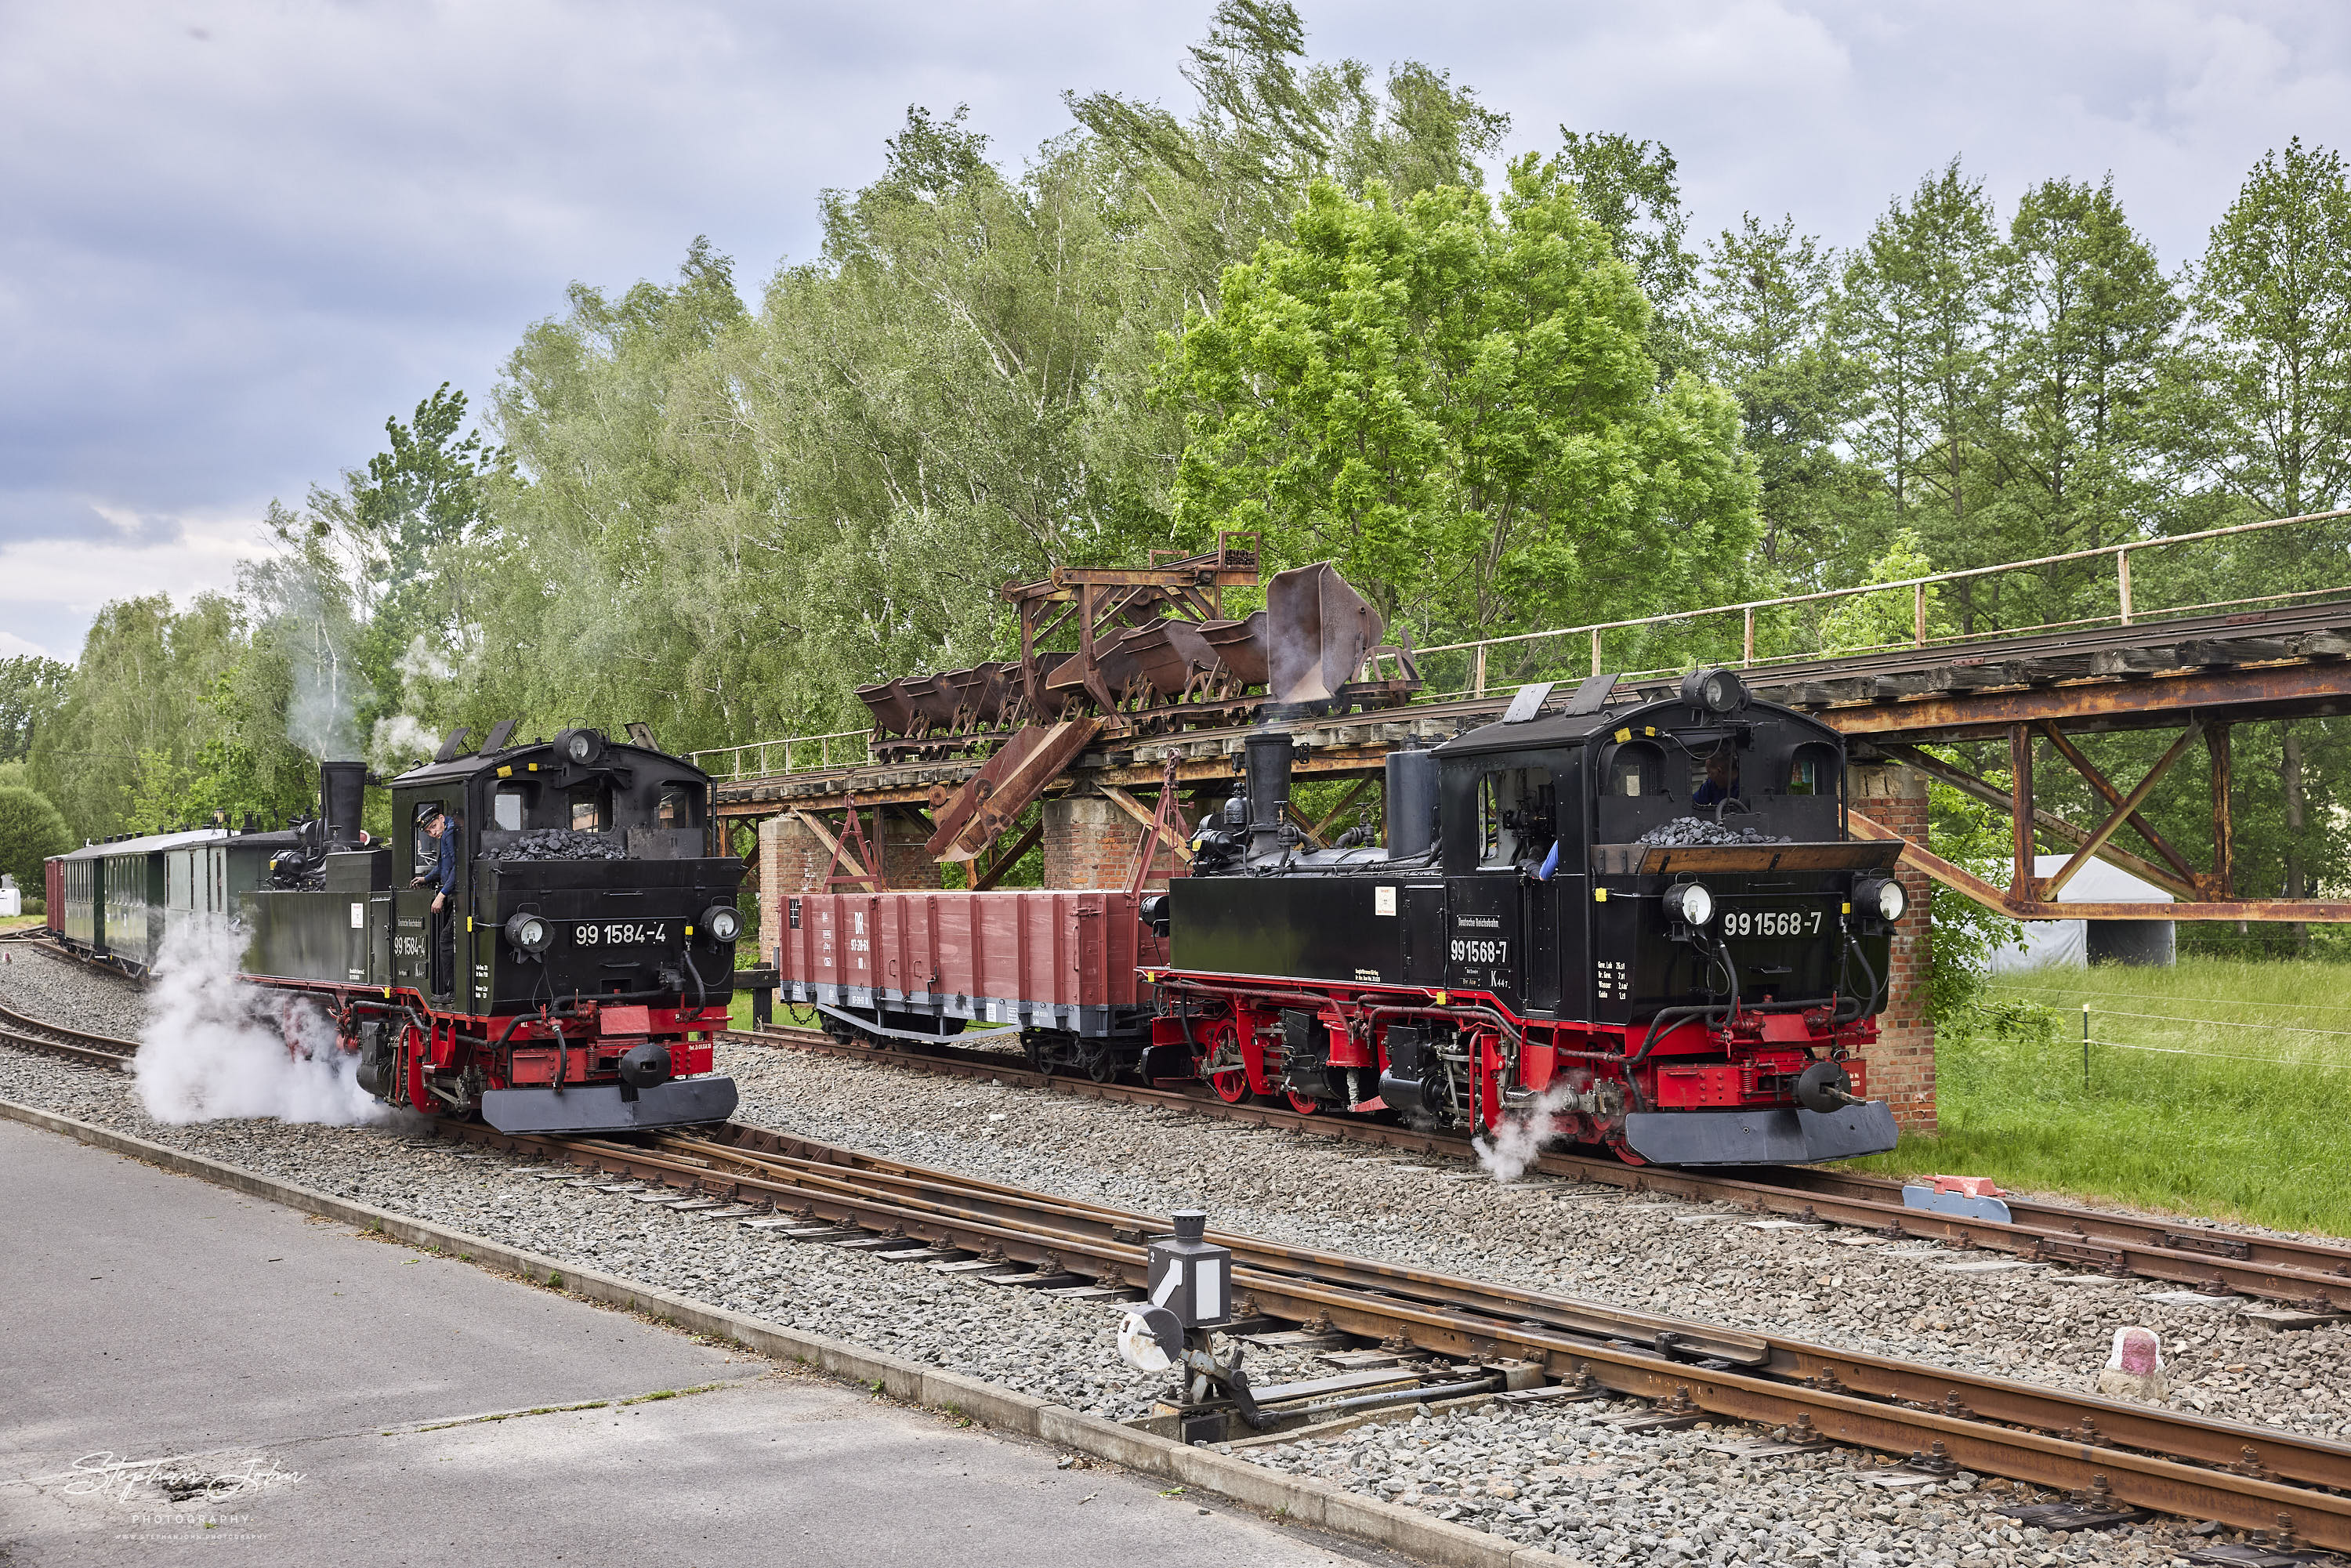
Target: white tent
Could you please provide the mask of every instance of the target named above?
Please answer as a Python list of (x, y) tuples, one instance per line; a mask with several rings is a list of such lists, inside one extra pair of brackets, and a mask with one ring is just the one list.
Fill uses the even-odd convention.
[[(2020, 922), (2017, 927), (2019, 941), (1995, 947), (1989, 961), (1992, 973), (2014, 973), (2052, 966), (2083, 967), (2093, 962), (2110, 961), (2168, 967), (2176, 960), (2176, 925), (2168, 921), (2094, 921), (2076, 919)], [(2172, 894), (2102, 861), (2092, 860), (2060, 892), (2057, 903), (2174, 902)], [(2039, 855), (2035, 861), (2035, 876), (2053, 876), (2071, 857), (2064, 855)]]

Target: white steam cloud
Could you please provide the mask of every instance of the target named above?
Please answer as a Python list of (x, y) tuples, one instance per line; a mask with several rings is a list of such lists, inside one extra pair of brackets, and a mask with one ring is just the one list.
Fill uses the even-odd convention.
[(387, 1120), (392, 1113), (356, 1084), (356, 1059), (338, 1047), (330, 1021), (318, 1003), (241, 983), (237, 978), (246, 941), (244, 930), (227, 920), (198, 918), (173, 926), (162, 945), (149, 997), (149, 1011), (132, 1068), (137, 1096), (150, 1115), (170, 1124), (261, 1116), (285, 1122), (347, 1125)]
[(1507, 1114), (1489, 1134), (1472, 1141), (1480, 1166), (1500, 1182), (1516, 1181), (1535, 1163), (1544, 1146), (1555, 1134), (1554, 1118), (1579, 1092), (1578, 1087), (1564, 1076), (1542, 1092), (1533, 1103)]
[(287, 736), (294, 744), (321, 760), (355, 757), (358, 746), (357, 708), (373, 696), (373, 687), (343, 644), (343, 623), (307, 579), (296, 578), (287, 584), (277, 632), (288, 649), (292, 683), (287, 712)]

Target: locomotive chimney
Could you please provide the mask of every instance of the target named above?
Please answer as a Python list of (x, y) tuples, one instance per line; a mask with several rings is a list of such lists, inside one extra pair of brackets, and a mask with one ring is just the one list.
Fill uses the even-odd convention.
[(329, 761), (321, 763), (321, 821), (329, 849), (347, 850), (357, 846), (360, 827), (367, 765), (361, 761)]
[(1437, 764), (1434, 752), (1418, 749), (1401, 749), (1390, 752), (1385, 759), (1386, 849), (1391, 861), (1426, 853), (1433, 842), (1437, 810)]
[(1245, 737), (1246, 791), (1249, 806), (1249, 856), (1271, 856), (1279, 852), (1289, 792), (1293, 749), (1292, 738), (1287, 731), (1259, 730)]

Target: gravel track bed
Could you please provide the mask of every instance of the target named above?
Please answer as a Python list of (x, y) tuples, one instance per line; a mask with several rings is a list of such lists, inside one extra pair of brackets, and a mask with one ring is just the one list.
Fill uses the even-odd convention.
[(135, 1040), (147, 1014), (143, 989), (137, 982), (110, 971), (93, 969), (27, 944), (0, 944), (0, 1004), (41, 1020)]
[[(1833, 1244), (1836, 1232), (1752, 1229), (1729, 1212), (1557, 1186), (1503, 1186), (1459, 1164), (1363, 1155), (1356, 1145), (765, 1049), (722, 1047), (722, 1064), (743, 1087), (742, 1120), (996, 1179), (1152, 1211), (1199, 1202), (1217, 1224), (1261, 1235), (2074, 1387), (2092, 1387), (2116, 1322), (2140, 1322), (2162, 1333), (2176, 1386), (2172, 1404), (2253, 1422), (2333, 1432), (2346, 1426), (2341, 1330), (2273, 1336), (2218, 1309), (2167, 1307), (2143, 1284), (2061, 1283), (2046, 1270), (1974, 1276), (1934, 1273), (1937, 1260)], [(415, 1136), (413, 1123), (340, 1128), (235, 1121), (176, 1127), (146, 1117), (120, 1075), (0, 1049), (0, 1094), (399, 1212), (413, 1214), (781, 1323), (851, 1340), (1117, 1419), (1143, 1412), (1162, 1381), (1125, 1368), (1110, 1345), (1117, 1312), (751, 1233), (535, 1173), (547, 1167)], [(2071, 1535), (2019, 1530), (1990, 1511), (2017, 1497), (1972, 1477), (1897, 1492), (1860, 1479), (1876, 1461), (1851, 1450), (1750, 1461), (1707, 1453), (1711, 1430), (1629, 1435), (1596, 1423), (1633, 1406), (1593, 1404), (1437, 1413), (1238, 1453), (1598, 1563), (1770, 1563), (1953, 1565), (2177, 1563), (2194, 1542), (2179, 1524)], [(26, 1011), (135, 1035), (138, 992), (115, 977), (22, 955), (0, 969), (0, 998)], [(1252, 1351), (1249, 1365), (1259, 1384), (1329, 1371), (1304, 1355)]]
[(2351, 1436), (2351, 1326), (2277, 1334), (2220, 1306), (2159, 1301), (2176, 1287), (2034, 1266), (2014, 1267), (2006, 1254), (1967, 1252), (1785, 1224), (1761, 1229), (1745, 1211), (1570, 1184), (1500, 1185), (1466, 1162), (1364, 1154), (1365, 1145), (967, 1080), (927, 1079), (907, 1071), (762, 1048), (735, 1048), (723, 1061), (743, 1091), (738, 1120), (1042, 1189), (1160, 1213), (1187, 1204), (1207, 1207), (1216, 1227), (1855, 1350), (2093, 1393), (2118, 1325), (2143, 1324), (2162, 1336), (2173, 1408), (2340, 1438)]

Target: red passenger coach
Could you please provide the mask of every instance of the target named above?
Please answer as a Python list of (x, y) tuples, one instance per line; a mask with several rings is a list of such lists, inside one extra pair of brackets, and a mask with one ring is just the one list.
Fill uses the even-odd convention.
[(1026, 1049), (1040, 1065), (1079, 1065), (1107, 1078), (1121, 1055), (1130, 1063), (1148, 1037), (1153, 995), (1137, 970), (1165, 963), (1165, 940), (1137, 915), (1138, 898), (1121, 891), (1025, 890), (982, 893), (938, 892), (787, 895), (776, 952), (779, 988), (791, 1002), (817, 1007), (833, 1033), (917, 1040), (960, 1033), (967, 1023), (1022, 1026)]

